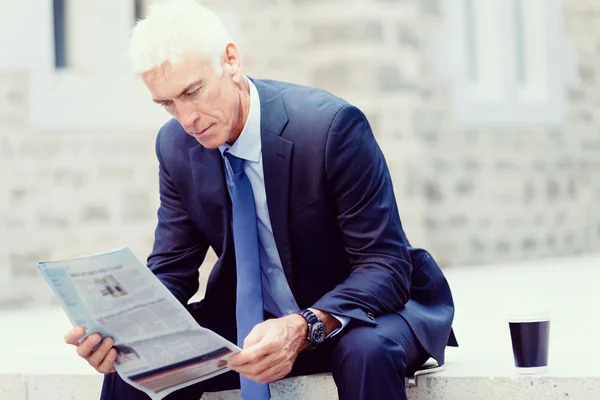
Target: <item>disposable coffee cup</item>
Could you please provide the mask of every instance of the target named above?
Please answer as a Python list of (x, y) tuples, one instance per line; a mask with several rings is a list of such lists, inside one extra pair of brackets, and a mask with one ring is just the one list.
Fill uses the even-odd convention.
[(550, 316), (547, 314), (537, 314), (539, 315), (521, 316), (515, 316), (508, 318), (509, 327), (512, 345), (515, 366), (518, 374), (537, 374), (546, 372), (548, 368), (549, 340), (550, 328)]

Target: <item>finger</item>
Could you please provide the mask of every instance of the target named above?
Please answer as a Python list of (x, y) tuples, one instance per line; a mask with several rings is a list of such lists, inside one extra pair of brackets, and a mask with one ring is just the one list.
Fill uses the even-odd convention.
[(100, 334), (94, 333), (86, 338), (82, 343), (77, 346), (77, 354), (81, 357), (87, 360), (90, 356), (95, 346), (100, 342), (101, 338)]
[(263, 323), (256, 325), (247, 336), (244, 341), (243, 350), (239, 353), (229, 358), (228, 363), (232, 366), (242, 365), (255, 360), (255, 358), (261, 358), (267, 353), (256, 352), (254, 348), (256, 347), (260, 347), (261, 340), (263, 340), (267, 331), (264, 321)]
[(289, 373), (291, 369), (286, 364), (282, 364), (278, 363), (270, 366), (259, 374), (255, 375), (245, 375), (247, 378), (260, 383), (266, 384), (271, 383), (284, 377)]
[(245, 349), (254, 345), (258, 343), (264, 336), (267, 330), (263, 323), (256, 325), (247, 336), (244, 341), (243, 348)]
[(236, 371), (238, 369), (235, 369), (246, 364), (253, 363), (266, 356), (271, 353), (271, 347), (266, 341), (262, 341), (248, 348), (233, 356), (228, 359), (228, 366)]
[(83, 327), (77, 326), (72, 329), (64, 335), (64, 339), (67, 344), (76, 345), (80, 344), (77, 342), (85, 335), (85, 331)]
[(270, 354), (258, 359), (253, 362), (246, 363), (239, 365), (233, 364), (232, 369), (241, 374), (246, 375), (258, 375), (270, 367), (273, 363), (277, 361), (277, 356), (274, 354)]
[(100, 364), (97, 369), (97, 371), (103, 374), (107, 374), (115, 371), (114, 368), (114, 363), (116, 359), (116, 355), (117, 355), (116, 349), (112, 348), (111, 348), (108, 353), (104, 359)]
[(88, 359), (90, 365), (97, 369), (98, 367), (103, 361), (111, 349), (115, 342), (110, 338), (106, 338), (98, 348), (94, 351), (93, 351)]

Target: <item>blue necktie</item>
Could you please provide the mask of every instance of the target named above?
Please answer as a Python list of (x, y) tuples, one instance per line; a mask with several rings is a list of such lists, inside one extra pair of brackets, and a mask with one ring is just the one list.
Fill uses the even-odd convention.
[[(225, 155), (229, 161), (233, 173), (231, 194), (233, 209), (233, 232), (235, 248), (237, 280), (237, 298), (236, 302), (237, 336), (238, 346), (242, 348), (244, 340), (254, 326), (264, 320), (261, 272), (255, 203), (250, 182), (243, 169), (244, 160), (237, 157), (226, 151)], [(269, 385), (261, 384), (240, 376), (242, 396), (244, 400), (266, 400), (270, 399)]]

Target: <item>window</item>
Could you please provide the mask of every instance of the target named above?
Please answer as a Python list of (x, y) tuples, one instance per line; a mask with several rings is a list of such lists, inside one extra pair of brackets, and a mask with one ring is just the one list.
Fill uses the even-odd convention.
[(67, 67), (66, 40), (65, 1), (66, 0), (53, 0), (53, 19), (54, 41), (54, 60), (55, 68), (59, 69)]
[[(132, 1), (114, 0), (106, 1), (53, 0), (36, 2), (36, 7), (24, 4), (30, 2), (14, 2), (20, 5), (30, 22), (29, 41), (36, 46), (36, 51), (31, 53), (23, 65), (31, 72), (29, 103), (29, 122), (32, 129), (41, 129), (45, 132), (67, 129), (153, 129), (170, 118), (167, 113), (157, 109), (148, 98), (147, 90), (139, 78), (131, 74), (129, 61), (126, 57), (136, 4)], [(16, 43), (9, 54), (21, 55), (23, 46)], [(47, 40), (38, 40), (45, 35)]]
[(574, 75), (574, 58), (564, 36), (561, 0), (446, 0), (445, 5), (448, 32), (444, 32), (442, 47), (444, 51), (440, 67), (446, 69), (444, 75), (452, 82), (455, 119), (467, 123), (495, 123), (502, 124), (559, 123), (564, 119), (566, 112), (565, 102), (566, 88)]
[(139, 20), (143, 19), (146, 15), (147, 10), (148, 6), (148, 0), (134, 0), (134, 23), (135, 23)]

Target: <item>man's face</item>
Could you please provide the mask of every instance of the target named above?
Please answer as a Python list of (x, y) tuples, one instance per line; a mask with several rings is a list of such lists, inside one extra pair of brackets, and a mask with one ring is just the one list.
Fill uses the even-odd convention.
[(177, 119), (189, 135), (193, 136), (201, 144), (207, 148), (216, 148), (230, 140), (233, 132), (243, 127), (240, 98), (245, 87), (242, 83), (243, 77), (237, 56), (237, 51), (234, 45), (229, 45), (222, 59), (223, 76), (218, 76), (214, 71), (209, 61), (193, 54), (184, 55), (174, 62), (167, 61), (162, 66), (142, 74), (142, 79), (149, 90), (155, 102), (162, 105), (171, 115)]

